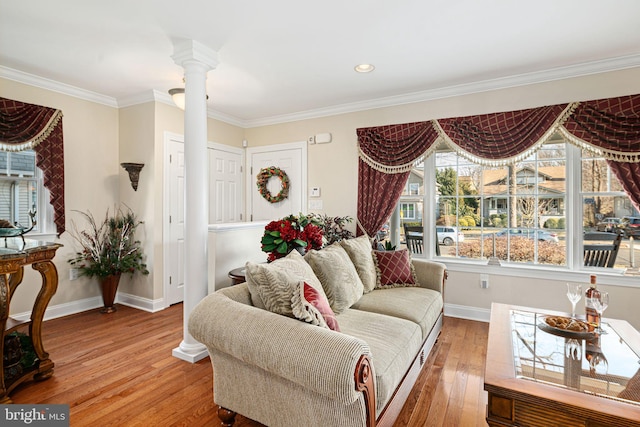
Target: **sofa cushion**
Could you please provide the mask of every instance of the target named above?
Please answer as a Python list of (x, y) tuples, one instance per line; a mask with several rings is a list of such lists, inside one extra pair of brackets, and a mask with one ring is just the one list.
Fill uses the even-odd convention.
[(268, 310), (278, 314), (294, 317), (292, 310), (291, 301), (294, 291), (300, 281), (306, 282), (324, 296), (324, 292), (320, 282), (309, 265), (299, 253), (294, 250), (285, 257), (269, 263), (258, 264), (250, 262), (246, 262), (246, 279), (254, 306)]
[(377, 277), (371, 243), (368, 236), (364, 235), (359, 237), (350, 239), (344, 239), (339, 243), (346, 251), (354, 265), (364, 287), (364, 293), (367, 293), (371, 291), (375, 288), (377, 281)]
[(369, 345), (375, 375), (376, 389), (376, 409), (378, 414), (388, 401), (399, 384), (418, 353), (423, 341), (420, 327), (416, 324), (407, 320), (361, 310), (348, 309), (337, 316), (342, 332), (363, 340)]
[(322, 285), (333, 311), (338, 314), (346, 309), (359, 300), (363, 293), (363, 285), (352, 262), (344, 248), (339, 244), (333, 244), (321, 250), (312, 250), (307, 253), (304, 258), (309, 264)]
[(417, 282), (414, 268), (411, 262), (409, 251), (405, 248), (397, 251), (373, 251), (378, 275), (376, 288), (389, 287), (416, 286)]
[(306, 283), (301, 281), (296, 287), (291, 300), (293, 314), (298, 319), (314, 325), (319, 326), (340, 332), (336, 317), (330, 306), (326, 296), (322, 294)]
[(420, 287), (403, 287), (405, 288), (382, 289), (377, 289), (370, 293), (365, 295), (355, 304), (350, 308), (354, 309), (383, 314), (408, 320), (418, 324), (422, 331), (422, 337), (425, 339), (435, 323), (443, 308), (442, 295), (438, 292), (433, 290)]

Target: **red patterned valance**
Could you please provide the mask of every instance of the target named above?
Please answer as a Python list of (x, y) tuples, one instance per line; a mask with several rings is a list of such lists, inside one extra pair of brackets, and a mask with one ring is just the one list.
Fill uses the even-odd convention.
[[(492, 166), (499, 166), (516, 162), (532, 154), (558, 130), (573, 144), (596, 151), (608, 160), (627, 162), (640, 162), (640, 94), (592, 101), (555, 105), (523, 110), (435, 120), (414, 123), (357, 129), (360, 157), (369, 165), (387, 173), (394, 173), (399, 169), (403, 171), (430, 150), (439, 136), (461, 155), (475, 162)], [(436, 130), (436, 134), (427, 130), (430, 125)]]
[(606, 159), (624, 162), (640, 162), (640, 94), (615, 98), (584, 102), (579, 103), (575, 110), (564, 124), (565, 136), (570, 140), (579, 145), (583, 143), (596, 147), (604, 153)]
[(400, 173), (409, 171), (416, 160), (425, 155), (432, 147), (433, 142), (437, 139), (438, 134), (429, 122), (413, 123), (357, 129), (360, 157), (367, 164), (375, 169), (388, 173)]
[(501, 163), (511, 163), (527, 157), (546, 141), (550, 138), (560, 124), (565, 121), (572, 108), (565, 104), (524, 110), (436, 120), (432, 121), (433, 125), (437, 128), (440, 135), (449, 145), (457, 149), (458, 153), (471, 160), (482, 164), (487, 160), (493, 160), (492, 164)]
[(9, 151), (19, 151), (29, 149), (34, 149), (36, 153), (36, 164), (43, 172), (45, 187), (50, 191), (50, 201), (54, 210), (54, 219), (58, 236), (65, 231), (64, 175), (64, 160), (62, 114), (60, 110), (29, 104), (0, 97), (0, 150)]

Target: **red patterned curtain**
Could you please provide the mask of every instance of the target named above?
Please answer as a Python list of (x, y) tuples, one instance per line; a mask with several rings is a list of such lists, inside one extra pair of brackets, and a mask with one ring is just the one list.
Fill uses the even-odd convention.
[(18, 151), (32, 149), (36, 151), (36, 164), (43, 172), (45, 187), (50, 191), (50, 201), (54, 210), (54, 221), (56, 225), (58, 235), (62, 234), (65, 230), (64, 175), (64, 163), (62, 114), (60, 110), (29, 104), (0, 97), (0, 150), (9, 151)]
[(375, 127), (371, 128), (362, 128), (357, 130), (359, 153), (357, 219), (359, 236), (364, 233), (370, 236), (375, 236), (377, 232), (393, 213), (405, 186), (414, 162), (424, 156), (431, 149), (438, 136), (430, 122), (420, 122), (405, 124)]

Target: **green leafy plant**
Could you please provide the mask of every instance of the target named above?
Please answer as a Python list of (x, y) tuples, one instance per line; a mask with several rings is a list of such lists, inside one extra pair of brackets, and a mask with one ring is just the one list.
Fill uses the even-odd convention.
[(349, 239), (355, 237), (354, 233), (347, 229), (348, 224), (353, 223), (353, 218), (348, 216), (338, 216), (332, 217), (325, 214), (325, 215), (310, 214), (309, 216), (313, 218), (317, 221), (317, 225), (322, 229), (324, 238), (325, 245), (330, 245), (345, 239)]
[(396, 246), (392, 244), (388, 239), (386, 242), (385, 240), (384, 250), (387, 251), (394, 251), (396, 250)]
[(72, 222), (71, 235), (81, 248), (68, 262), (79, 270), (81, 275), (103, 277), (116, 274), (141, 272), (143, 274), (148, 274), (141, 247), (141, 242), (134, 238), (135, 229), (143, 222), (138, 220), (131, 209), (127, 207), (124, 211), (122, 208), (115, 209), (111, 216), (108, 209), (103, 220), (99, 224), (91, 213), (78, 211), (88, 224), (88, 230), (79, 230), (75, 222)]

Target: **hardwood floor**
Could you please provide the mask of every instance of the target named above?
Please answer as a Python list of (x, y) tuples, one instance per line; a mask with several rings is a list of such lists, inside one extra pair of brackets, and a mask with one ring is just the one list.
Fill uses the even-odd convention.
[[(20, 386), (10, 395), (14, 402), (40, 404), (65, 403), (70, 405), (71, 426), (218, 426), (219, 422), (213, 401), (211, 364), (208, 358), (192, 365), (171, 356), (172, 349), (178, 346), (182, 338), (182, 305), (178, 304), (158, 313), (150, 313), (120, 305), (117, 312), (107, 315), (94, 310), (45, 322), (43, 336), (45, 347), (55, 364), (54, 377), (41, 382), (30, 382)], [(488, 325), (484, 323), (445, 317), (442, 334), (430, 355), (411, 394), (398, 419), (395, 426), (485, 426), (486, 393), (482, 389)], [(238, 415), (235, 426), (244, 427), (261, 425)]]

